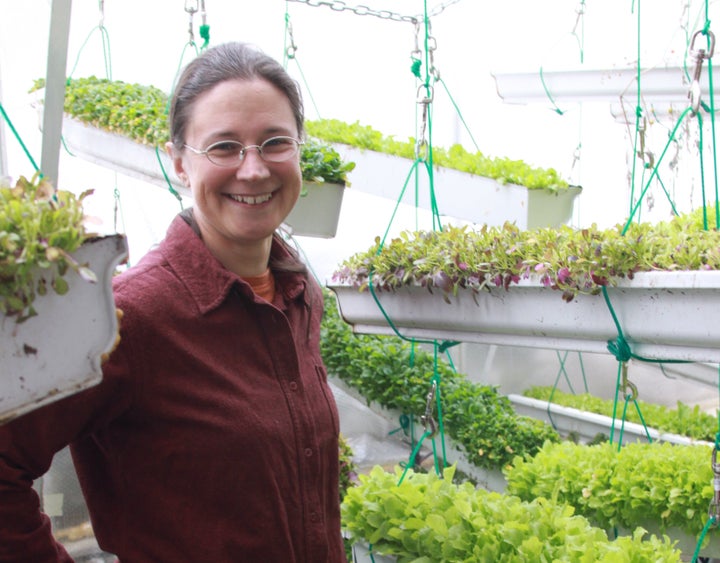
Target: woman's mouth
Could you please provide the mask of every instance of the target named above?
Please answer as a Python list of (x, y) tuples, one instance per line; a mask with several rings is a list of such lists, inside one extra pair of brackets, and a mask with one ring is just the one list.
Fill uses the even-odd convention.
[(246, 204), (251, 205), (258, 205), (264, 203), (268, 201), (273, 198), (274, 193), (272, 192), (270, 193), (263, 194), (252, 196), (253, 195), (248, 195), (228, 194), (227, 196), (235, 201)]

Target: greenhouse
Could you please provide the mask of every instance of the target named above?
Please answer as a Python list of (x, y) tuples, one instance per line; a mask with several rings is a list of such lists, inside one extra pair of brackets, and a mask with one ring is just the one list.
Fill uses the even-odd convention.
[(183, 561), (296, 563), (627, 562), (720, 562), (720, 332), (720, 210), (713, 22), (720, 14), (710, 0), (511, 0), (503, 3), (468, 0), (176, 0), (172, 2), (34, 0), (5, 3), (0, 19), (0, 561), (113, 563)]

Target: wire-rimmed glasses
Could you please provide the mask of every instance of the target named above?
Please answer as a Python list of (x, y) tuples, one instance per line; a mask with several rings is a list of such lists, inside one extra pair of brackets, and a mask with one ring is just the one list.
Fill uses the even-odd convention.
[(247, 151), (255, 148), (263, 161), (276, 163), (286, 161), (298, 154), (299, 148), (304, 142), (289, 136), (278, 136), (267, 139), (261, 145), (244, 145), (238, 141), (230, 140), (224, 140), (213, 143), (202, 151), (186, 144), (184, 146), (196, 154), (205, 155), (211, 163), (223, 167), (229, 167), (238, 166), (243, 160)]

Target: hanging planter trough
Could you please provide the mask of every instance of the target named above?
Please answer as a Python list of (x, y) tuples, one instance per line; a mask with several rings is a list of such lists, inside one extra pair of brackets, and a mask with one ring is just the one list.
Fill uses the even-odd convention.
[[(376, 292), (377, 301), (367, 289), (362, 292), (352, 285), (328, 285), (336, 295), (341, 316), (358, 333), (401, 335), (410, 338), (466, 342), (600, 353), (608, 353), (608, 342), (618, 339), (618, 331), (610, 310), (602, 296), (579, 294), (569, 303), (562, 300), (559, 292), (531, 277), (507, 288), (493, 287), (476, 293), (462, 288), (444, 300), (441, 291), (429, 292), (427, 288), (416, 286), (403, 286), (391, 292)], [(646, 358), (695, 362), (720, 363), (720, 334), (711, 312), (720, 308), (720, 271), (655, 271), (635, 273), (633, 280), (619, 279), (616, 287), (608, 288), (609, 299), (625, 338), (634, 354)]]
[(50, 291), (45, 295), (37, 295), (33, 305), (38, 314), (20, 323), (13, 317), (0, 316), (0, 425), (44, 405), (58, 400), (99, 383), (102, 377), (101, 355), (111, 350), (118, 332), (118, 324), (111, 286), (111, 281), (117, 265), (126, 259), (128, 251), (126, 238), (122, 234), (89, 239), (72, 255), (80, 264), (86, 264), (97, 276), (97, 283), (87, 282), (71, 269), (64, 275), (70, 289), (63, 296)]
[(623, 436), (623, 443), (639, 441), (648, 443), (648, 434), (653, 442), (662, 441), (677, 444), (711, 444), (675, 434), (661, 432), (653, 428), (646, 428), (639, 424), (618, 419), (614, 421), (611, 417), (581, 410), (533, 398), (515, 394), (509, 394), (508, 398), (517, 414), (534, 418), (550, 424), (564, 437), (573, 434), (578, 436), (580, 443), (587, 443), (593, 440), (599, 433), (609, 437), (612, 432), (615, 437)]
[[(439, 215), (490, 226), (501, 226), (507, 221), (516, 224), (521, 230), (555, 226), (567, 223), (572, 219), (575, 199), (582, 191), (579, 186), (571, 186), (565, 189), (552, 190), (537, 188), (533, 189), (509, 183), (503, 184), (493, 179), (453, 169), (436, 166), (433, 173), (433, 190)], [(428, 174), (422, 165), (417, 166), (415, 177), (409, 177), (414, 162), (409, 159), (341, 144), (333, 144), (344, 159), (354, 161), (357, 166), (349, 176), (354, 189), (373, 195), (397, 201), (407, 180), (408, 184), (401, 202), (432, 211)]]
[(163, 147), (155, 147), (136, 142), (126, 136), (110, 132), (87, 124), (79, 120), (66, 116), (63, 119), (63, 138), (68, 149), (72, 154), (95, 164), (160, 187), (168, 189), (168, 182), (179, 193), (185, 196), (190, 196), (189, 190), (176, 178), (171, 159)]
[(290, 213), (284, 222), (293, 235), (306, 236), (321, 238), (332, 238), (336, 235), (343, 198), (346, 187), (344, 184), (323, 182), (324, 183), (304, 181), (301, 195)]

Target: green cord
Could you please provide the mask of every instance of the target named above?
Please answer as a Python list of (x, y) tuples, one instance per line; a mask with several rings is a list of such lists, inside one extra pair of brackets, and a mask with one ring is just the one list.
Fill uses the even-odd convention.
[(4, 108), (1, 102), (0, 105), (0, 113), (4, 119), (13, 134), (19, 143), (25, 154), (36, 172), (40, 172), (39, 168), (20, 136), (9, 117)]

